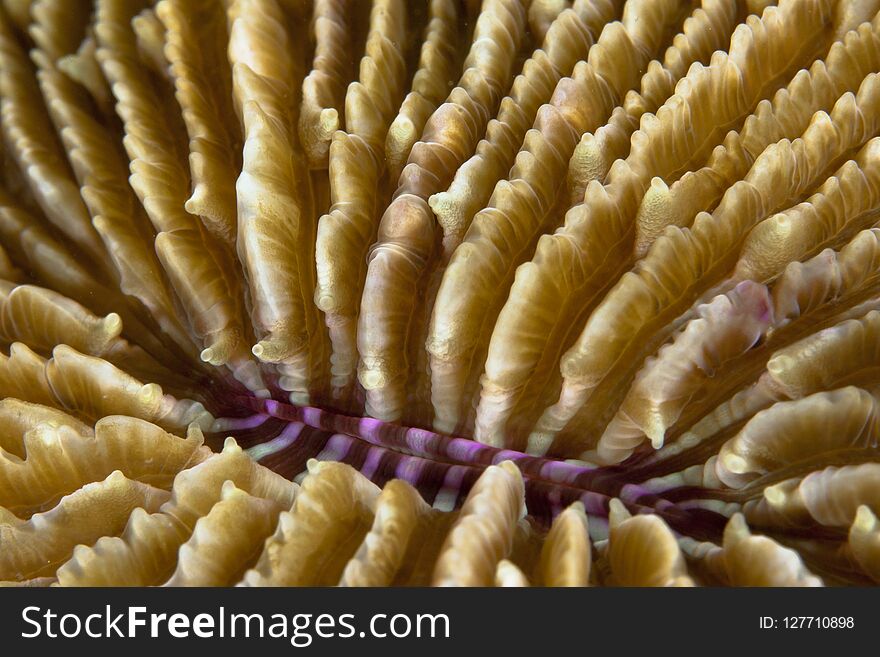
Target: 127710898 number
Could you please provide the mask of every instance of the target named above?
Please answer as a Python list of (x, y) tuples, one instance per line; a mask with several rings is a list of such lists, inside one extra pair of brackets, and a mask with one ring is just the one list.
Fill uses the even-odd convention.
[(850, 616), (787, 616), (782, 619), (783, 625), (786, 629), (849, 629), (854, 627), (854, 618)]

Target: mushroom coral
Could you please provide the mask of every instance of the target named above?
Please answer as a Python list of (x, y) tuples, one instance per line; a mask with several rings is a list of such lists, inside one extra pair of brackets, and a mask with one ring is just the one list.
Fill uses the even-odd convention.
[(880, 4), (871, 0), (167, 0), (0, 0), (0, 583), (17, 585), (674, 586), (834, 585), (880, 583)]

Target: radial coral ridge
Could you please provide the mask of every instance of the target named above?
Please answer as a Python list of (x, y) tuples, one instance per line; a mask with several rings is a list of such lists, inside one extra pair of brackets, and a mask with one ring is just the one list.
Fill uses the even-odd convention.
[(313, 0), (0, 0), (0, 528), (0, 583), (31, 585), (830, 585), (880, 583), (880, 66), (880, 0)]

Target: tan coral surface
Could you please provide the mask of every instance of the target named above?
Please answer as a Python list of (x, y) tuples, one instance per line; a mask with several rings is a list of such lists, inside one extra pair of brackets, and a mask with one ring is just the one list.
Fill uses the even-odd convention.
[(880, 12), (873, 0), (0, 0), (0, 583), (21, 585), (672, 586), (880, 584)]

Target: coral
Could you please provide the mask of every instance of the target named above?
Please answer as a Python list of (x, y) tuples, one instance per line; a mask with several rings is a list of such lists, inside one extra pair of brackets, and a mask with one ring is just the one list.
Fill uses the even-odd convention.
[(2, 0), (0, 21), (0, 583), (16, 585), (673, 586), (805, 586), (880, 583), (880, 74), (880, 3), (875, 0), (312, 0)]

